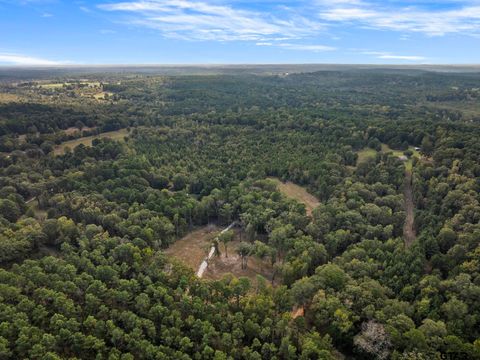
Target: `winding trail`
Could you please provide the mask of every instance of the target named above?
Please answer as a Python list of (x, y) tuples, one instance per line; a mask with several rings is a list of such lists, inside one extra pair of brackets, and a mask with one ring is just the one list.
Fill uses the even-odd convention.
[[(216, 247), (212, 246), (208, 255), (203, 261), (200, 266), (196, 274), (198, 278), (202, 278), (204, 274), (204, 273), (208, 267), (208, 263), (210, 259), (214, 256), (215, 252), (215, 248)], [(220, 232), (220, 234), (222, 234), (229, 230), (234, 226), (236, 225), (236, 222), (232, 222), (229, 226)]]
[(403, 233), (406, 247), (409, 248), (416, 238), (416, 232), (414, 226), (414, 207), (412, 185), (412, 174), (411, 170), (405, 170), (404, 195), (404, 205), (406, 213), (405, 224), (404, 222)]

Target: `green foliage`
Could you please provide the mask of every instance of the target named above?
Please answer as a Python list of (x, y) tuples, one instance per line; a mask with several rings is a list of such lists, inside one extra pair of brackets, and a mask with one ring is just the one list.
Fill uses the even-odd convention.
[[(0, 358), (71, 359), (333, 359), (336, 350), (361, 358), (397, 359), (480, 358), (480, 282), (480, 176), (479, 117), (458, 109), (477, 106), (479, 74), (448, 74), (386, 69), (377, 71), (332, 71), (274, 76), (235, 75), (177, 76), (98, 74), (103, 90), (113, 93), (104, 103), (80, 96), (79, 83), (47, 89), (29, 82), (1, 83), (0, 89), (20, 95), (25, 101), (0, 105), (0, 196)], [(191, 271), (164, 257), (161, 251), (192, 229), (211, 223), (227, 225), (236, 220), (239, 234), (228, 231), (218, 237), (226, 252), (237, 236), (243, 240), (235, 250), (249, 271), (248, 257), (255, 256), (272, 271), (271, 283), (227, 276), (217, 281), (200, 281)], [(82, 135), (62, 132), (73, 125), (87, 134), (132, 127), (124, 142), (97, 138), (91, 147), (81, 145), (59, 157), (53, 154), (54, 145)], [(322, 203), (307, 217), (305, 206), (283, 196), (267, 176), (295, 182), (320, 199)], [(409, 248), (403, 240), (405, 165), (412, 174), (417, 238)], [(403, 154), (412, 157), (406, 165), (397, 158)], [(293, 309), (304, 308), (303, 313), (292, 319)]]

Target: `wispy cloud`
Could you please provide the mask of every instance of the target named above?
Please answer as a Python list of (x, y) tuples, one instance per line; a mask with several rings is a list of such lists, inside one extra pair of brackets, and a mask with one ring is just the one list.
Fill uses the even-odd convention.
[(113, 12), (122, 12), (129, 15), (124, 21), (130, 24), (156, 29), (162, 32), (164, 36), (189, 40), (247, 41), (268, 41), (275, 38), (297, 39), (317, 33), (323, 27), (319, 22), (297, 14), (293, 12), (289, 15), (278, 17), (266, 12), (254, 11), (236, 7), (226, 4), (213, 4), (201, 1), (173, 0), (151, 0), (147, 1), (136, 1), (102, 4), (97, 7), (103, 10)]
[(291, 50), (308, 51), (317, 52), (332, 51), (337, 49), (334, 47), (316, 44), (304, 44), (286, 43), (278, 42), (280, 43), (272, 42), (259, 42), (255, 44), (258, 46), (272, 46), (279, 47)]
[(0, 65), (37, 65), (46, 66), (61, 65), (68, 64), (68, 62), (56, 61), (35, 57), (18, 54), (10, 53), (0, 53)]
[(442, 3), (441, 1), (435, 3), (423, 2), (424, 7), (399, 5), (398, 2), (371, 2), (357, 0), (353, 1), (330, 2), (327, 6), (324, 1), (319, 3), (319, 18), (330, 23), (351, 23), (374, 29), (383, 29), (404, 32), (417, 32), (432, 36), (441, 36), (451, 33), (460, 33), (474, 35), (480, 33), (480, 7), (476, 1), (452, 1), (444, 2), (442, 6), (436, 6)]
[(409, 61), (416, 62), (423, 61), (427, 60), (427, 58), (423, 56), (413, 55), (402, 55), (394, 54), (387, 52), (367, 51), (363, 51), (362, 54), (368, 55), (372, 55), (378, 59), (387, 60), (392, 60)]

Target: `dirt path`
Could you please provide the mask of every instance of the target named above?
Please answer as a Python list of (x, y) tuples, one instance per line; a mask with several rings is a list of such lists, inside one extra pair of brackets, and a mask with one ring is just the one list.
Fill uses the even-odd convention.
[(164, 251), (166, 255), (180, 260), (194, 271), (196, 271), (205, 258), (206, 254), (210, 251), (213, 236), (221, 229), (214, 225), (210, 226), (205, 226), (196, 230), (191, 232), (182, 238), (174, 242), (169, 248)]
[(416, 234), (414, 226), (414, 207), (412, 185), (412, 172), (409, 170), (405, 171), (404, 193), (404, 197), (406, 216), (403, 230), (404, 238), (406, 247), (408, 247), (414, 242), (416, 238)]
[[(215, 253), (215, 246), (212, 246), (207, 256), (200, 265), (200, 266), (196, 274), (198, 278), (202, 278), (209, 264), (209, 259), (210, 261)], [(231, 224), (226, 228), (221, 231), (220, 234), (222, 234), (228, 231), (236, 225), (236, 222), (234, 222)]]

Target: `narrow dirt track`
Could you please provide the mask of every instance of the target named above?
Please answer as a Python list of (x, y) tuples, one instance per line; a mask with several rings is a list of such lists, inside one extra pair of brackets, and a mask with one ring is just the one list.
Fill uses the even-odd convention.
[(414, 207), (412, 185), (412, 175), (411, 171), (407, 170), (405, 172), (404, 195), (404, 200), (406, 215), (405, 221), (403, 229), (404, 238), (406, 247), (409, 247), (414, 242), (416, 238), (416, 234), (414, 226)]

